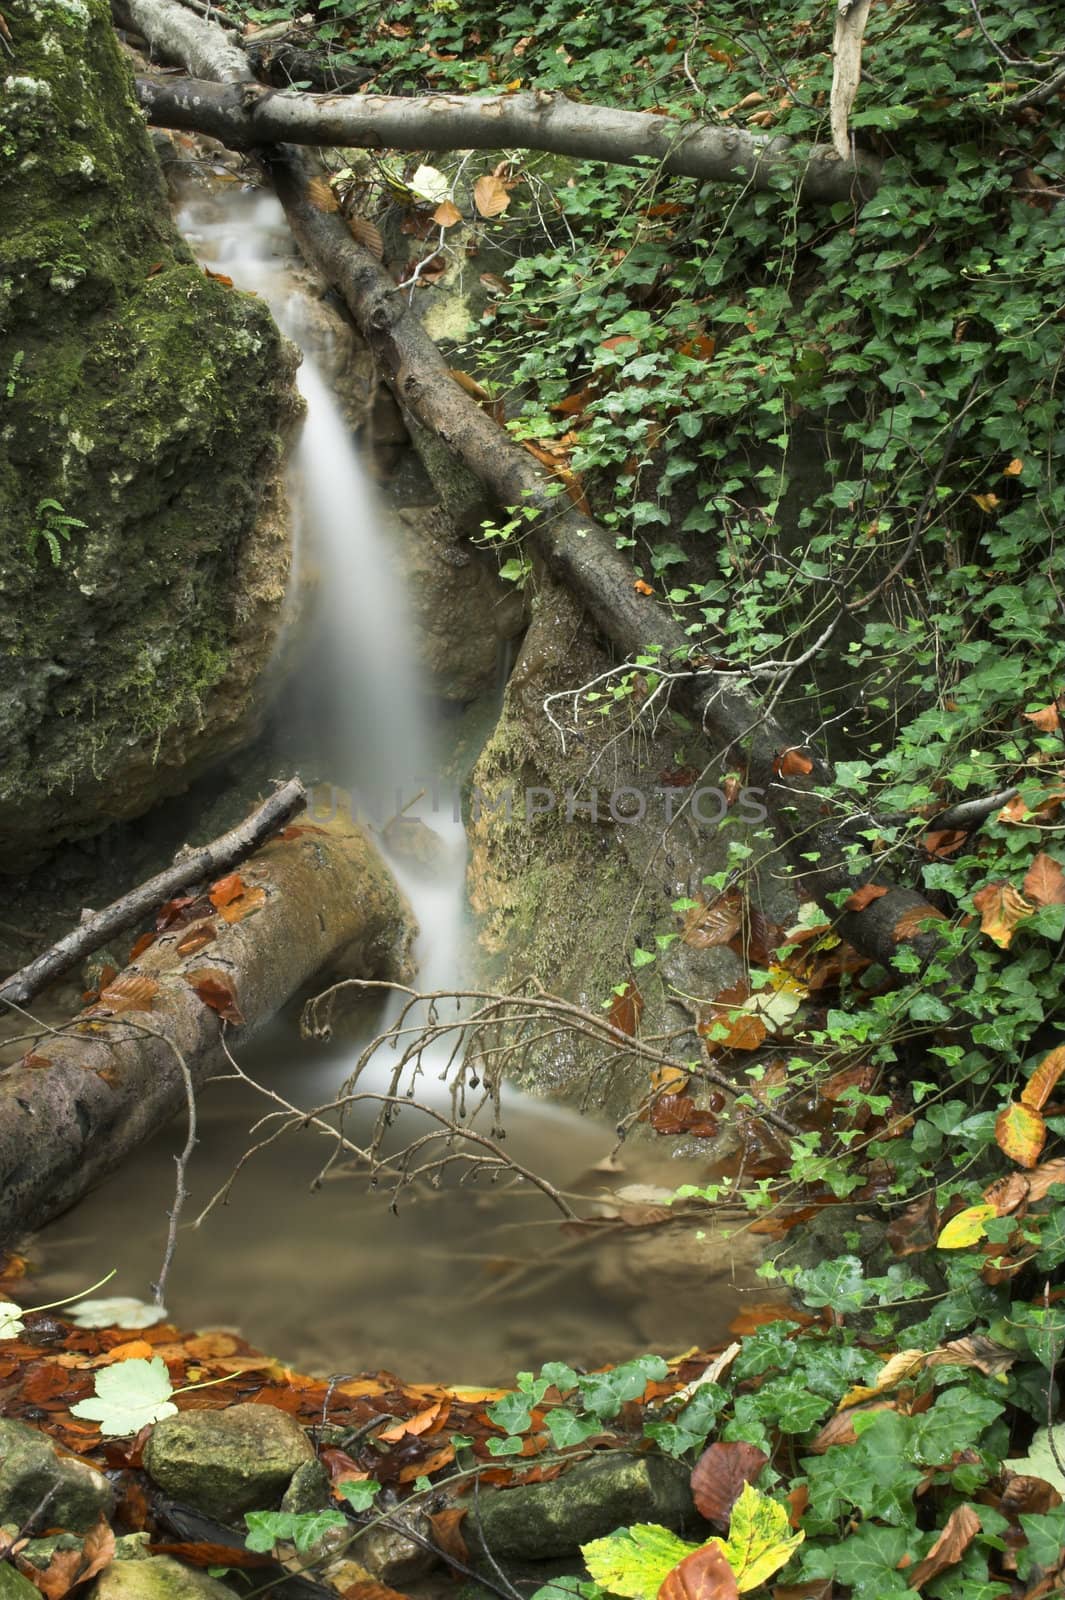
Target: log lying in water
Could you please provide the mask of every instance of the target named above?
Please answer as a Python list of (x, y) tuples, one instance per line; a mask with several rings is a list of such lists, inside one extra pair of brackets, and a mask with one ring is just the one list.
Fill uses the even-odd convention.
[(293, 825), (247, 860), (239, 873), (220, 886), (194, 922), (170, 927), (102, 991), (100, 1000), (60, 1030), (36, 1032), (31, 1050), (0, 1074), (0, 1245), (61, 1213), (186, 1104), (186, 1071), (196, 1087), (219, 1065), (224, 1026), (252, 1027), (270, 1017), (295, 990), (322, 969), (367, 977), (407, 976), (414, 925), (408, 906), (368, 837), (356, 826), (339, 820), (326, 825)]

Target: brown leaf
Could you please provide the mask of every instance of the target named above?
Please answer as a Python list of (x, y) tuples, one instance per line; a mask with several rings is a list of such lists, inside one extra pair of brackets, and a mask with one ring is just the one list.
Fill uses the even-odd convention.
[(388, 1586), (372, 1580), (354, 1582), (341, 1592), (342, 1600), (409, 1600), (406, 1595)]
[(100, 991), (99, 1004), (116, 1014), (134, 1011), (151, 1012), (154, 998), (160, 989), (157, 982), (143, 974), (127, 971), (119, 976)]
[(321, 176), (310, 179), (307, 185), (307, 196), (315, 210), (327, 213), (336, 213), (339, 209), (338, 201), (330, 182)]
[(401, 1484), (409, 1482), (422, 1475), (428, 1476), (450, 1463), (454, 1458), (454, 1449), (449, 1440), (427, 1456), (409, 1463), (399, 1471), (397, 1481)]
[(261, 886), (253, 886), (247, 888), (244, 894), (220, 908), (220, 914), (224, 922), (231, 925), (241, 922), (248, 916), (259, 910), (266, 903), (266, 890)]
[(1031, 1168), (1036, 1165), (1047, 1136), (1046, 1124), (1040, 1111), (1015, 1101), (1002, 1110), (996, 1118), (995, 1127), (995, 1141), (1006, 1155), (1023, 1167)]
[(719, 1441), (709, 1446), (700, 1457), (691, 1474), (691, 1490), (697, 1509), (711, 1523), (723, 1531), (727, 1530), (732, 1508), (746, 1484), (754, 1484), (770, 1457), (759, 1448), (744, 1441), (727, 1442)]
[(828, 1421), (806, 1448), (814, 1454), (822, 1454), (835, 1445), (849, 1445), (857, 1442), (857, 1436), (853, 1427), (855, 1417), (869, 1411), (898, 1408), (896, 1400), (886, 1400), (862, 1405), (838, 1412)]
[(130, 964), (136, 961), (156, 940), (158, 936), (155, 931), (148, 931), (139, 936), (131, 948), (128, 959)]
[(717, 1120), (712, 1113), (699, 1109), (691, 1097), (683, 1094), (661, 1095), (651, 1107), (648, 1119), (657, 1132), (664, 1134), (675, 1134), (688, 1133), (695, 1137), (715, 1137), (718, 1130)]
[(1065, 1071), (1065, 1044), (1050, 1052), (1033, 1072), (1020, 1096), (1021, 1103), (1033, 1109), (1042, 1110)]
[(177, 953), (182, 956), (190, 956), (196, 953), (217, 938), (217, 932), (212, 918), (194, 924), (181, 936), (176, 946)]
[(1060, 717), (1058, 704), (1054, 702), (1038, 711), (1030, 713), (1022, 713), (1023, 718), (1029, 721), (1040, 731), (1048, 733), (1056, 733), (1060, 727)]
[(941, 912), (929, 905), (922, 903), (909, 906), (900, 916), (893, 927), (893, 938), (896, 943), (915, 938), (928, 931), (926, 925), (931, 920), (946, 920)]
[(773, 763), (773, 769), (777, 776), (792, 776), (807, 775), (813, 771), (813, 762), (795, 746), (775, 756)]
[(220, 283), (224, 287), (232, 288), (234, 284), (232, 277), (224, 273), (213, 271), (209, 268), (204, 267), (204, 271), (207, 278)]
[(1065, 872), (1059, 862), (1044, 852), (1040, 852), (1034, 859), (1023, 881), (1023, 892), (1029, 900), (1040, 906), (1065, 904)]
[(703, 1546), (682, 1560), (667, 1576), (658, 1590), (657, 1600), (738, 1600), (739, 1592), (735, 1575), (719, 1545), (711, 1543)]
[(52, 1065), (51, 1059), (31, 1051), (26, 1054), (15, 1063), (16, 1067), (34, 1070), (45, 1069)]
[(510, 195), (506, 186), (498, 176), (485, 174), (476, 180), (473, 192), (474, 202), (478, 212), (483, 218), (492, 218), (499, 215), (506, 210), (510, 203)]
[(1028, 1174), (1029, 1198), (1033, 1204), (1044, 1198), (1051, 1187), (1065, 1184), (1065, 1157), (1059, 1157), (1038, 1166)]
[(46, 1600), (60, 1600), (76, 1585), (86, 1582), (111, 1563), (115, 1548), (115, 1537), (106, 1520), (102, 1518), (85, 1536), (80, 1549), (62, 1550), (56, 1551), (46, 1569), (42, 1571), (27, 1561), (18, 1561), (19, 1570), (46, 1596)]
[(644, 596), (650, 596), (654, 594), (654, 588), (643, 579), (639, 578), (634, 581), (633, 587), (636, 592)]
[(626, 982), (623, 993), (614, 995), (608, 1014), (611, 1025), (631, 1037), (636, 1034), (644, 1008), (644, 1001), (641, 993), (634, 983)]
[(1013, 1172), (995, 1181), (983, 1191), (984, 1202), (994, 1205), (997, 1216), (1010, 1215), (1029, 1198), (1029, 1181), (1023, 1173)]
[(1008, 948), (1017, 925), (1033, 913), (1035, 907), (1022, 896), (1012, 883), (1005, 880), (995, 880), (973, 896), (973, 904), (981, 914), (981, 931), (988, 935), (1000, 948)]
[(195, 969), (186, 974), (186, 980), (203, 1003), (227, 1021), (235, 1025), (243, 1025), (244, 1019), (241, 1012), (228, 975), (216, 969)]
[(384, 258), (384, 245), (382, 236), (376, 225), (369, 219), (357, 216), (348, 218), (348, 227), (353, 239), (379, 261)]
[(462, 221), (462, 215), (451, 199), (441, 201), (432, 214), (432, 220), (439, 226), (446, 229), (451, 227)]
[(1024, 1514), (1044, 1515), (1062, 1503), (1062, 1494), (1044, 1478), (1007, 1472), (1005, 1485), (1001, 1497), (1000, 1506), (1005, 1515), (1016, 1516)]
[(1017, 1353), (981, 1335), (972, 1335), (954, 1341), (950, 1341), (928, 1354), (925, 1363), (926, 1367), (948, 1364), (974, 1368), (988, 1376), (996, 1376), (1008, 1370), (1018, 1358)]
[(956, 853), (967, 841), (968, 835), (963, 829), (952, 829), (950, 830), (934, 830), (923, 835), (921, 842), (927, 854), (933, 858), (944, 859)]
[(871, 903), (890, 892), (887, 887), (870, 883), (863, 886), (850, 895), (844, 903), (843, 909), (847, 911), (856, 912), (862, 911)]
[(233, 901), (242, 897), (245, 892), (245, 885), (239, 873), (232, 873), (216, 881), (211, 887), (209, 894), (209, 899), (216, 910), (220, 910)]
[(722, 894), (709, 905), (701, 903), (689, 910), (685, 918), (681, 937), (684, 943), (693, 948), (702, 949), (726, 944), (741, 930), (743, 913), (743, 899), (740, 891), (733, 889)]
[(217, 1566), (252, 1568), (270, 1567), (274, 1564), (271, 1556), (254, 1552), (234, 1546), (199, 1541), (171, 1543), (149, 1543), (148, 1548), (152, 1555), (171, 1555), (187, 1565), (202, 1568)]
[(464, 1564), (468, 1564), (470, 1554), (460, 1526), (467, 1513), (467, 1507), (452, 1507), (429, 1515), (429, 1520), (432, 1528), (434, 1541), (439, 1549), (447, 1556)]
[(950, 1515), (940, 1535), (925, 1557), (908, 1576), (909, 1587), (917, 1589), (949, 1567), (958, 1563), (981, 1528), (980, 1518), (970, 1505), (957, 1506)]

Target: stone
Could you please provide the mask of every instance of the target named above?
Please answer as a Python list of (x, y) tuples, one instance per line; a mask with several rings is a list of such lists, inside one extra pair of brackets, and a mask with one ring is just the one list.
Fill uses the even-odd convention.
[[(398, 1507), (391, 1514), (391, 1523), (378, 1523), (360, 1536), (352, 1549), (352, 1555), (371, 1575), (376, 1581), (390, 1588), (400, 1588), (425, 1575), (435, 1564), (433, 1529), (426, 1514), (417, 1507)], [(408, 1529), (419, 1535), (421, 1542), (410, 1535)]]
[(279, 1510), (295, 1514), (304, 1514), (335, 1508), (331, 1496), (329, 1473), (318, 1458), (304, 1461), (299, 1465), (283, 1495)]
[(187, 1411), (156, 1424), (144, 1452), (145, 1468), (154, 1482), (179, 1501), (227, 1523), (236, 1523), (247, 1511), (276, 1509), (297, 1470), (314, 1455), (305, 1433), (289, 1415), (271, 1406), (247, 1403), (220, 1410)]
[(186, 1566), (169, 1556), (157, 1556), (146, 1559), (129, 1559), (112, 1562), (96, 1579), (85, 1593), (90, 1600), (233, 1600), (234, 1591), (202, 1570)]
[(293, 384), (297, 352), (280, 334), (262, 301), (205, 275), (169, 218), (158, 164), (104, 0), (5, 0), (4, 13), (18, 55), (0, 106), (0, 574), (0, 871), (21, 872), (60, 840), (90, 836), (115, 819), (137, 816), (251, 737), (265, 710), (268, 673), (284, 618), (290, 551), (284, 472), (286, 443), (302, 407)]
[(688, 1469), (673, 1460), (651, 1456), (632, 1458), (612, 1453), (573, 1467), (553, 1481), (481, 1493), (475, 1507), (472, 1502), (461, 1529), (470, 1548), (489, 1552), (494, 1559), (523, 1561), (554, 1560), (578, 1553), (581, 1545), (631, 1523), (650, 1522), (683, 1531), (698, 1521), (690, 1491)]
[(72, 1457), (58, 1455), (50, 1439), (32, 1427), (16, 1420), (0, 1420), (0, 1523), (21, 1527), (31, 1518), (50, 1488), (56, 1490), (44, 1512), (43, 1526), (58, 1527), (74, 1533), (87, 1532), (102, 1516), (109, 1516), (114, 1504), (114, 1491), (104, 1475), (86, 1463)]
[(0, 1600), (37, 1600), (41, 1592), (14, 1567), (6, 1561), (0, 1561)]

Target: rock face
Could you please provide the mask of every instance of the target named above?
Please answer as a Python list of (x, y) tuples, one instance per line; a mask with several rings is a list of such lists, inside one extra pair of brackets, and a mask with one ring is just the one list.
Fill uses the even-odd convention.
[(36, 1511), (50, 1489), (54, 1491), (47, 1505), (45, 1524), (83, 1533), (93, 1526), (101, 1515), (109, 1515), (114, 1505), (114, 1491), (105, 1476), (87, 1464), (68, 1456), (59, 1456), (47, 1436), (16, 1420), (0, 1420), (0, 1524), (22, 1527)]
[(255, 693), (273, 649), (285, 595), (289, 548), (281, 473), (284, 438), (299, 412), (292, 381), (295, 357), (261, 302), (203, 274), (168, 218), (157, 164), (103, 0), (9, 0), (4, 13), (11, 37), (0, 119), (0, 870), (10, 870), (59, 839), (92, 833), (114, 818), (136, 815), (246, 737)]
[(248, 1403), (217, 1411), (189, 1411), (156, 1424), (145, 1450), (145, 1467), (150, 1477), (177, 1500), (230, 1524), (249, 1511), (276, 1508), (296, 1471), (315, 1454), (302, 1429), (285, 1413), (271, 1406)]

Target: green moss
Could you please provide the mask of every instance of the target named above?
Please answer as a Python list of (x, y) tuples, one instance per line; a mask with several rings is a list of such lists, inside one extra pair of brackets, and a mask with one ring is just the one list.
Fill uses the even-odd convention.
[[(100, 786), (118, 789), (132, 751), (141, 764), (174, 746), (193, 753), (207, 695), (227, 681), (252, 602), (240, 593), (242, 564), (278, 472), (282, 432), (294, 415), (290, 354), (262, 303), (204, 275), (168, 219), (157, 162), (103, 0), (13, 0), (4, 7), (15, 55), (0, 114), (0, 678), (20, 693), (0, 695), (0, 843), (20, 832), (19, 814), (62, 789), (66, 818), (53, 805), (43, 833), (95, 827)], [(85, 524), (62, 543), (58, 567), (34, 527), (43, 499)], [(124, 797), (111, 793), (106, 804), (118, 810)]]

